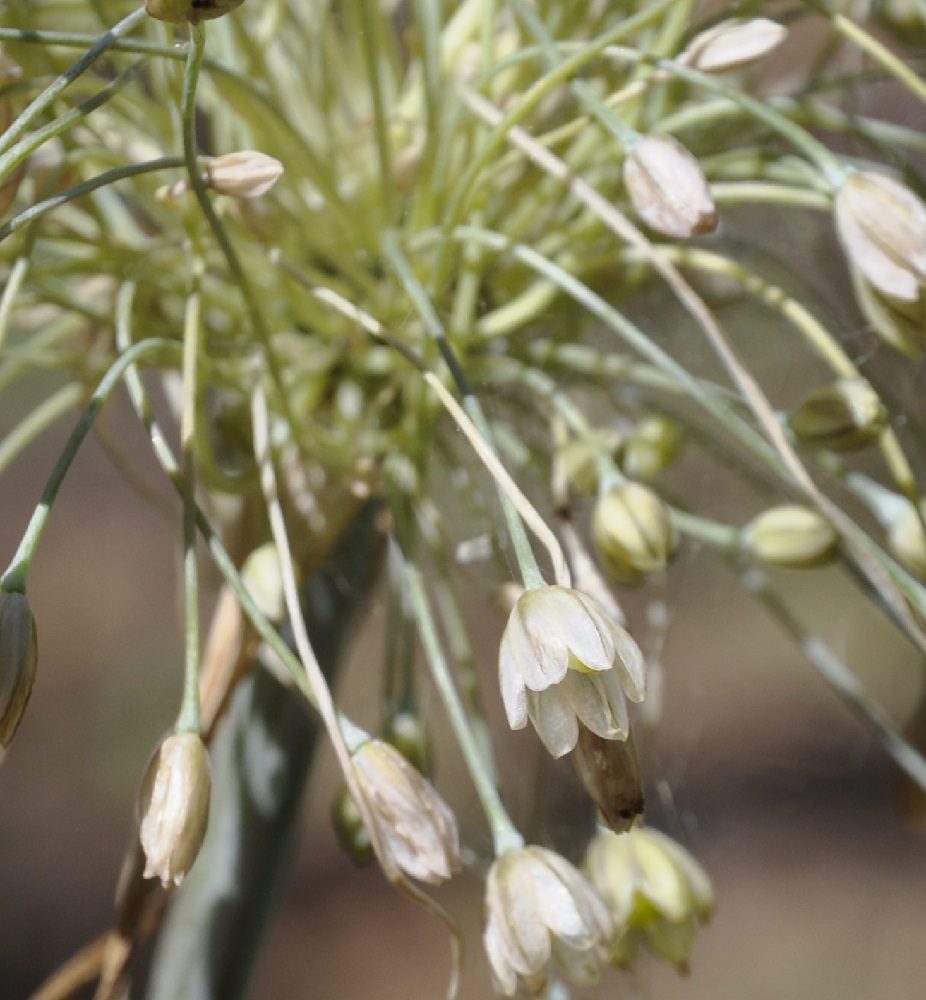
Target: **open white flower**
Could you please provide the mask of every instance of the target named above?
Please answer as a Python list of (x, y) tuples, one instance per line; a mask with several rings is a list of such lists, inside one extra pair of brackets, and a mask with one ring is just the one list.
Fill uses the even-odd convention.
[(500, 686), (509, 724), (514, 729), (524, 728), (529, 717), (545, 745), (555, 758), (571, 751), (577, 742), (579, 721), (604, 739), (625, 739), (629, 730), (625, 696), (640, 702), (645, 694), (644, 660), (641, 651), (629, 634), (594, 599), (569, 588), (557, 585), (525, 591), (514, 606), (502, 638), (499, 659)]
[(486, 903), (487, 917), (484, 944), (496, 982), (505, 995), (512, 996), (519, 986), (535, 995), (546, 988), (551, 965), (556, 964), (573, 982), (587, 986), (597, 981), (606, 946), (612, 934), (612, 925), (606, 907), (582, 874), (558, 854), (536, 845), (507, 851), (492, 865), (487, 878)]

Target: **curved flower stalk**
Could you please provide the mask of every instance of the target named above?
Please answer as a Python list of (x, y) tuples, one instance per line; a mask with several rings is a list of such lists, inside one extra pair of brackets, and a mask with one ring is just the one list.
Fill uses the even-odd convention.
[(577, 591), (557, 585), (528, 590), (519, 597), (512, 610), (502, 638), (499, 655), (499, 681), (509, 725), (514, 729), (524, 728), (529, 717), (551, 755), (558, 758), (575, 748), (580, 723), (605, 739), (626, 739), (629, 729), (626, 700), (641, 701), (646, 693), (643, 655), (634, 640), (595, 600)]

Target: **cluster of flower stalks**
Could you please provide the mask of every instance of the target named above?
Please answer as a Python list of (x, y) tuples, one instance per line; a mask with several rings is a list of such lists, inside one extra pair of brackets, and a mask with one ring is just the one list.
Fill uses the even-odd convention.
[[(923, 3), (736, 4), (675, 0), (150, 0), (4, 0), (0, 15), (0, 386), (52, 368), (47, 393), (0, 442), (0, 470), (71, 413), (75, 427), (0, 582), (0, 742), (5, 752), (23, 718), (37, 672), (36, 624), (26, 595), (31, 563), (71, 463), (113, 390), (127, 394), (165, 477), (175, 488), (185, 657), (182, 701), (171, 733), (155, 751), (139, 792), (137, 843), (127, 856), (114, 927), (83, 969), (102, 997), (125, 996), (137, 945), (159, 924), (165, 898), (189, 873), (207, 885), (212, 748), (241, 686), (270, 670), (316, 713), (344, 774), (334, 822), (349, 852), (376, 858), (389, 880), (458, 933), (451, 915), (425, 889), (468, 867), (485, 881), (484, 949), (498, 991), (560, 997), (597, 980), (605, 963), (631, 968), (645, 949), (683, 970), (715, 900), (709, 878), (685, 848), (645, 824), (643, 787), (659, 710), (644, 699), (658, 672), (659, 626), (626, 621), (619, 601), (633, 587), (658, 609), (677, 552), (698, 546), (774, 617), (849, 710), (863, 718), (909, 780), (926, 790), (926, 763), (833, 649), (806, 628), (787, 596), (792, 574), (839, 563), (856, 588), (921, 654), (926, 652), (926, 453), (921, 409), (906, 411), (891, 382), (926, 350), (926, 218), (923, 132), (869, 113), (874, 82), (922, 122), (926, 91), (903, 46), (926, 35)], [(573, 763), (600, 821), (570, 861), (511, 820), (493, 751), (493, 716)], [(364, 674), (381, 716), (363, 729), (340, 710), (330, 687), (338, 657), (324, 635), (355, 629), (351, 600), (324, 629), (323, 603), (311, 585), (328, 560), (348, 573), (356, 562), (387, 614), (382, 670)], [(451, 730), (482, 806), (491, 841), (462, 847), (454, 812), (430, 781), (430, 733)], [(762, 385), (744, 317), (757, 320), (814, 386)], [(507, 615), (495, 669), (478, 669), (472, 605), (492, 601)], [(730, 524), (720, 499), (689, 488), (699, 474), (743, 481), (754, 510)], [(201, 560), (211, 559), (225, 583), (216, 596), (200, 593)], [(75, 989), (73, 973), (50, 979), (50, 997)], [(795, 259), (816, 261), (818, 275), (790, 274)], [(360, 556), (348, 543), (374, 525)]]

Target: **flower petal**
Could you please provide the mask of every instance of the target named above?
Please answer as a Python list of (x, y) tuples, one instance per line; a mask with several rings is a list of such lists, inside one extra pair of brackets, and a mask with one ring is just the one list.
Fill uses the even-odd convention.
[(547, 749), (553, 757), (558, 758), (569, 752), (574, 748), (578, 738), (578, 723), (565, 691), (559, 685), (541, 693), (527, 692), (528, 712), (537, 732)]
[(616, 674), (612, 669), (603, 673), (587, 674), (571, 671), (560, 685), (579, 720), (593, 732), (605, 739), (625, 738), (629, 730), (629, 724), (624, 694)]

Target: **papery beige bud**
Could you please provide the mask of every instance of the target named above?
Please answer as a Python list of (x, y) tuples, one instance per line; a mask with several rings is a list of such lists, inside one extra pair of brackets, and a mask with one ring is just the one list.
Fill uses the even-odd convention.
[(24, 593), (0, 591), (0, 756), (10, 743), (17, 729), (31, 695), (37, 668), (37, 635), (34, 617)]
[(816, 511), (797, 505), (783, 505), (766, 510), (741, 530), (741, 544), (745, 551), (755, 559), (768, 565), (796, 569), (820, 566), (831, 560), (835, 554), (838, 543), (838, 535), (828, 521)]
[(840, 379), (814, 390), (806, 396), (788, 417), (788, 425), (801, 445), (836, 451), (851, 451), (863, 448), (877, 440), (887, 425), (888, 413), (877, 393), (865, 379), (859, 377)]
[(892, 554), (912, 573), (922, 579), (926, 579), (926, 535), (921, 517), (926, 518), (926, 500), (919, 500), (919, 515), (912, 503), (905, 503), (888, 527), (888, 546)]
[(605, 740), (583, 727), (580, 731), (574, 757), (576, 771), (584, 787), (598, 808), (602, 820), (610, 829), (618, 833), (628, 830), (644, 810), (644, 789), (632, 731), (625, 741)]
[(632, 963), (641, 944), (685, 972), (698, 925), (709, 920), (715, 906), (715, 895), (709, 878), (699, 863), (681, 846), (660, 832), (648, 827), (639, 827), (617, 835), (601, 828), (589, 846), (583, 868), (590, 881), (607, 906), (615, 927), (610, 948), (610, 961), (624, 968)]
[(187, 23), (195, 25), (202, 21), (218, 18), (239, 7), (244, 0), (146, 0), (145, 6), (148, 14), (153, 18), (171, 23)]
[(749, 19), (732, 18), (721, 22), (713, 27), (696, 35), (677, 59), (704, 73), (719, 73), (743, 67), (759, 61), (783, 43), (788, 33), (786, 26), (762, 17)]
[(505, 995), (512, 996), (521, 988), (534, 995), (543, 994), (549, 982), (551, 971), (560, 971), (582, 987), (595, 984), (613, 927), (605, 906), (582, 873), (558, 854), (539, 846), (528, 846), (504, 852), (489, 869), (486, 886), (486, 925), (484, 943), (495, 981)]
[(645, 574), (654, 573), (665, 569), (677, 546), (677, 535), (668, 508), (655, 492), (639, 483), (625, 481), (613, 487), (599, 497), (592, 519), (592, 535), (596, 552), (604, 569), (619, 582), (630, 584), (640, 584)]
[(245, 150), (219, 156), (209, 161), (205, 171), (207, 184), (218, 193), (241, 198), (257, 198), (267, 193), (283, 173), (283, 166), (281, 161), (257, 151)]
[(620, 468), (629, 479), (640, 481), (651, 481), (673, 464), (680, 454), (684, 440), (684, 430), (680, 422), (659, 414), (642, 418), (621, 445), (618, 457)]
[(146, 858), (144, 878), (158, 877), (164, 886), (179, 884), (192, 867), (204, 839), (208, 822), (211, 785), (209, 756), (203, 741), (197, 734), (186, 732), (169, 735), (160, 745), (150, 761), (140, 789), (138, 808), (140, 841)]
[(627, 152), (623, 169), (624, 183), (635, 210), (645, 224), (657, 232), (673, 238), (685, 238), (713, 231), (717, 223), (717, 213), (706, 178), (696, 158), (673, 136), (662, 134), (654, 134), (645, 137)]
[(905, 302), (914, 302), (920, 297), (926, 284), (926, 205), (902, 183), (888, 176), (870, 171), (854, 171), (840, 187), (834, 202), (835, 222), (844, 251), (851, 262), (877, 290), (887, 296)]
[(408, 761), (396, 748), (382, 740), (372, 739), (361, 744), (352, 756), (355, 775), (373, 817), (383, 846), (396, 866), (410, 877), (434, 884), (446, 880), (461, 867), (458, 830), (453, 812), (436, 790)]

